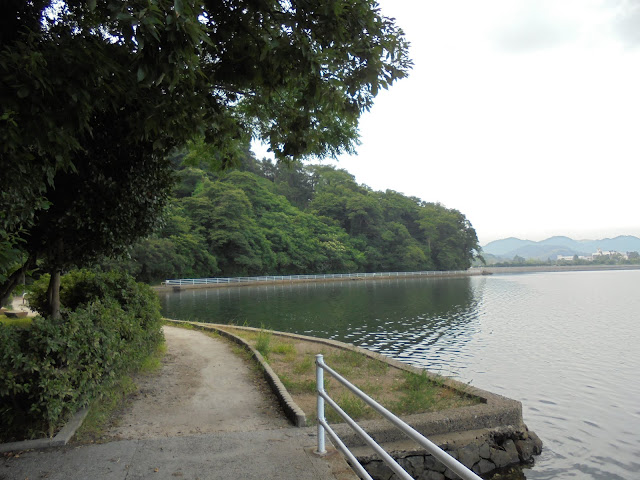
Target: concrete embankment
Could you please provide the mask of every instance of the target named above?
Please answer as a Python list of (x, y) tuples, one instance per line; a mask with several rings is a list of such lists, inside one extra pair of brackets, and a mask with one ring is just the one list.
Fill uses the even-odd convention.
[(249, 277), (261, 279), (259, 280), (239, 278), (227, 279), (209, 279), (211, 283), (205, 283), (203, 279), (195, 279), (196, 283), (189, 283), (190, 279), (182, 280), (180, 284), (170, 283), (152, 287), (155, 291), (164, 292), (179, 291), (189, 289), (203, 289), (266, 285), (278, 285), (298, 283), (316, 283), (362, 281), (371, 281), (420, 278), (445, 278), (475, 276), (484, 274), (482, 269), (471, 269), (462, 271), (405, 272), (353, 274), (328, 275), (310, 275), (306, 278), (290, 278), (295, 276), (281, 276)]
[[(403, 420), (478, 474), (485, 474), (510, 465), (533, 463), (533, 457), (541, 452), (542, 444), (535, 433), (528, 431), (522, 417), (522, 406), (520, 402), (452, 380), (448, 378), (445, 382), (446, 387), (478, 399), (479, 403), (469, 406), (441, 411), (405, 416)], [(437, 480), (458, 477), (444, 467), (422, 448), (407, 440), (405, 435), (386, 421), (366, 420), (358, 423), (415, 478), (427, 478)], [(241, 338), (225, 330), (226, 325), (219, 325), (185, 322), (194, 324), (197, 328), (215, 331), (241, 345), (252, 353), (254, 359), (262, 365), (264, 373), (288, 416), (295, 425), (302, 426), (307, 424), (304, 412), (296, 404), (262, 355)], [(390, 480), (393, 473), (347, 425), (335, 425), (335, 430), (369, 472), (374, 479)], [(357, 353), (386, 362), (390, 367), (421, 374), (423, 370), (405, 364), (376, 353), (337, 341), (280, 332), (270, 332), (274, 335), (307, 341), (318, 345), (319, 351), (323, 344)], [(233, 327), (240, 330), (259, 331), (249, 327)]]
[(290, 278), (295, 276), (272, 276), (225, 279), (208, 279), (211, 283), (205, 283), (205, 279), (195, 279), (195, 283), (189, 283), (190, 279), (182, 280), (181, 283), (164, 284), (151, 287), (158, 292), (167, 292), (191, 289), (203, 289), (237, 287), (263, 285), (278, 285), (298, 283), (317, 283), (355, 281), (374, 281), (400, 279), (427, 278), (446, 278), (476, 276), (498, 274), (507, 274), (537, 272), (599, 271), (610, 270), (640, 270), (640, 265), (598, 265), (558, 266), (548, 265), (546, 266), (497, 267), (488, 266), (484, 267), (476, 267), (461, 271), (400, 272), (385, 273), (345, 274), (339, 276), (329, 275), (310, 275), (306, 278)]

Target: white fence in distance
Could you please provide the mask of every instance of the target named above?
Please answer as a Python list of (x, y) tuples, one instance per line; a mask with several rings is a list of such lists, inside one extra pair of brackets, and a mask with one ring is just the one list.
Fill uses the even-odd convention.
[(386, 272), (364, 273), (328, 274), (304, 275), (266, 276), (238, 277), (224, 278), (170, 279), (165, 280), (162, 284), (168, 286), (199, 285), (216, 284), (250, 283), (273, 282), (281, 282), (305, 280), (316, 281), (330, 279), (378, 278), (397, 277), (413, 277), (426, 276), (430, 277), (447, 276), (467, 275), (471, 274), (471, 270), (458, 270), (456, 271), (430, 271), (408, 272)]

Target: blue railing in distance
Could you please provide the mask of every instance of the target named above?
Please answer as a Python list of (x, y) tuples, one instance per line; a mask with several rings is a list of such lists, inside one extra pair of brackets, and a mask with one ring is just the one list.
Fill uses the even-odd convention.
[(411, 476), (372, 438), (331, 399), (324, 389), (324, 370), (328, 373), (387, 420), (431, 454), (435, 458), (456, 474), (463, 480), (482, 480), (479, 476), (462, 464), (384, 407), (378, 403), (324, 363), (323, 354), (317, 354), (316, 361), (318, 435), (318, 454), (326, 453), (325, 433), (330, 437), (335, 447), (345, 455), (358, 475), (367, 480), (373, 480), (326, 421), (324, 411), (325, 402), (330, 405), (349, 426), (363, 439), (401, 480), (412, 480)]
[(281, 282), (300, 280), (346, 279), (353, 278), (363, 278), (421, 276), (444, 276), (469, 274), (469, 270), (458, 270), (456, 271), (429, 271), (407, 272), (386, 272), (364, 273), (330, 274), (300, 275), (269, 276), (236, 277), (222, 278), (172, 279), (168, 279), (163, 282), (163, 285), (172, 286), (195, 285), (221, 284), (244, 283)]

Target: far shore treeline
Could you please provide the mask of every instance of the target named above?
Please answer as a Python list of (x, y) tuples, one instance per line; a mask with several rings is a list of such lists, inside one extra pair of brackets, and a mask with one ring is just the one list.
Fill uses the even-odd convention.
[(476, 232), (463, 214), (456, 210), (389, 190), (381, 192), (359, 184), (347, 171), (324, 165), (276, 164), (267, 159), (258, 162), (248, 151), (236, 169), (222, 173), (209, 167), (203, 156), (193, 153), (176, 156), (173, 161), (176, 172), (177, 182), (165, 214), (164, 226), (154, 234), (132, 246), (129, 258), (102, 263), (104, 268), (118, 267), (127, 270), (140, 281), (154, 283), (170, 278), (259, 275), (273, 275), (386, 271), (455, 270), (468, 269), (479, 249)]

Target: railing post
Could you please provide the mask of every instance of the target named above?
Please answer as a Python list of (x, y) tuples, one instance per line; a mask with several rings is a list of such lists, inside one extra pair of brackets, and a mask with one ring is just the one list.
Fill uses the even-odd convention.
[(318, 393), (317, 398), (317, 407), (318, 429), (317, 433), (318, 441), (318, 448), (316, 453), (321, 454), (326, 453), (325, 442), (325, 432), (321, 422), (325, 422), (324, 404), (324, 400), (320, 394), (320, 392), (324, 393), (323, 364), (323, 354), (316, 354), (316, 368), (317, 390)]

